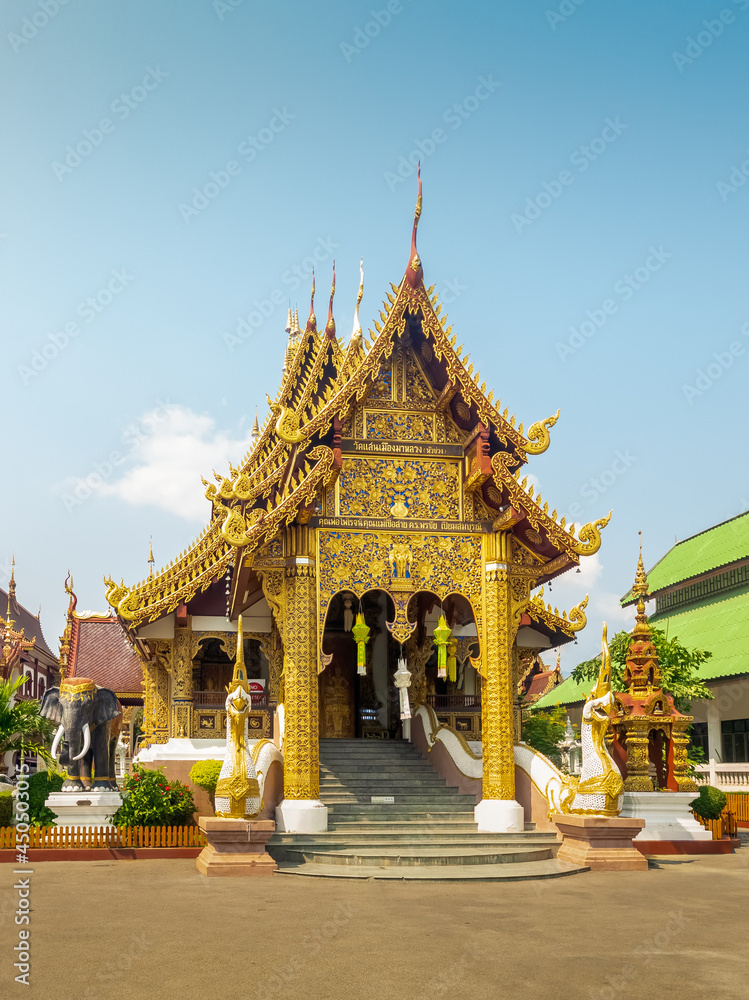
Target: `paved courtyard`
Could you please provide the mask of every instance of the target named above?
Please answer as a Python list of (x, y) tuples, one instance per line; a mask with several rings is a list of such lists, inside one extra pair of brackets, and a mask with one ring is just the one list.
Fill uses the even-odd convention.
[(13, 865), (2, 864), (0, 995), (63, 1000), (174, 1000), (198, 997), (327, 1000), (366, 998), (402, 1000), (482, 1000), (486, 998), (636, 1000), (670, 995), (682, 1000), (746, 996), (749, 979), (749, 845), (733, 856), (661, 859), (648, 872), (574, 876), (550, 881), (462, 884), (356, 882), (275, 876), (268, 879), (206, 879), (197, 874), (193, 860), (35, 864), (31, 885), (31, 988), (14, 983), (12, 948), (17, 943)]

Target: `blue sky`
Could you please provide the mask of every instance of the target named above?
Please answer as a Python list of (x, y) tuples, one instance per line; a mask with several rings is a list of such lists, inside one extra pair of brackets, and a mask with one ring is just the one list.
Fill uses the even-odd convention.
[[(318, 260), (318, 315), (324, 314), (332, 256), (337, 266), (336, 321), (342, 336), (350, 331), (361, 255), (366, 269), (362, 321), (371, 325), (391, 280), (398, 284), (407, 261), (415, 188), (410, 164), (421, 155), (425, 198), (419, 244), (427, 281), (442, 291), (449, 319), (489, 385), (526, 425), (562, 408), (549, 451), (529, 467), (550, 503), (580, 523), (614, 510), (600, 554), (553, 588), (552, 600), (568, 608), (590, 590), (589, 627), (563, 659), (565, 671), (598, 649), (601, 617), (622, 623), (615, 601), (632, 583), (641, 527), (646, 564), (653, 564), (672, 543), (749, 507), (744, 431), (749, 342), (747, 286), (749, 139), (746, 62), (749, 1), (615, 4), (609, 0), (456, 4), (410, 0), (389, 3), (116, 0), (103, 4), (22, 1), (0, 11), (1, 176), (0, 247), (6, 440), (1, 505), (0, 578), (4, 584), (15, 550), (19, 599), (33, 610), (41, 602), (47, 639), (54, 642), (63, 626), (65, 572), (73, 568), (80, 607), (104, 608), (103, 574), (132, 583), (144, 576), (150, 535), (159, 566), (186, 548), (210, 515), (199, 478), (242, 458), (256, 406), (262, 418), (280, 379), (287, 302), (306, 314), (310, 260)], [(231, 343), (240, 317), (251, 322), (251, 336)]]

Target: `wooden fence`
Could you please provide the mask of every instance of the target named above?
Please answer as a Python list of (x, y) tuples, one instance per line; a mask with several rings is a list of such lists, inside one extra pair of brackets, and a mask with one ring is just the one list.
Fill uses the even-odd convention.
[[(204, 847), (206, 842), (202, 831), (195, 826), (145, 827), (29, 827), (27, 849), (151, 848), (182, 847)], [(16, 827), (0, 827), (0, 849), (16, 849)]]
[(749, 794), (731, 793), (726, 793), (726, 810), (729, 810), (735, 817), (738, 822), (749, 822)]
[(719, 818), (715, 819), (707, 819), (693, 813), (694, 817), (702, 824), (704, 828), (711, 831), (713, 840), (720, 840), (726, 837), (736, 837), (738, 828), (737, 823), (737, 818), (729, 809), (724, 809)]

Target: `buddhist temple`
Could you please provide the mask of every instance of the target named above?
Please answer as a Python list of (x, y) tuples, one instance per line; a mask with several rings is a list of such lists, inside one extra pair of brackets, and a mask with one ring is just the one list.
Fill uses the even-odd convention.
[(524, 471), (528, 461), (546, 451), (558, 413), (524, 427), (488, 389), (445, 320), (433, 286), (427, 287), (416, 241), (422, 201), (420, 182), (405, 275), (388, 293), (373, 329), (365, 336), (358, 318), (364, 279), (358, 289), (352, 335), (343, 343), (335, 322), (335, 269), (323, 323), (317, 324), (314, 277), (309, 312), (303, 329), (295, 312), (289, 316), (281, 382), (249, 453), (205, 483), (208, 521), (200, 536), (179, 556), (138, 584), (107, 581), (106, 596), (140, 657), (144, 679), (144, 743), (169, 746), (172, 755), (200, 756), (200, 740), (221, 740), (225, 731), (224, 700), (236, 657), (237, 617), (243, 615), (246, 676), (257, 687), (248, 721), (250, 737), (273, 739), (284, 751), (284, 796), (279, 819), (319, 807), (319, 739), (398, 739), (408, 737), (393, 676), (401, 656), (408, 663), (411, 707), (428, 703), (444, 725), (483, 743), (483, 793), (475, 812), (487, 830), (518, 829), (513, 749), (520, 736), (520, 680), (531, 651), (562, 646), (585, 624), (585, 598), (568, 615), (532, 593), (598, 550), (608, 516), (575, 530), (534, 490)]

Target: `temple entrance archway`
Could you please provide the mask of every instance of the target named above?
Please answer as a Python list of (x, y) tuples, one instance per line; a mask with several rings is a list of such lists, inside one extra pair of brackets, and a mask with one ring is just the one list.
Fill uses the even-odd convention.
[[(396, 604), (392, 594), (376, 588), (359, 596), (348, 590), (338, 591), (330, 601), (324, 622), (321, 655), (322, 668), (319, 678), (319, 734), (321, 738), (366, 738), (397, 739), (403, 736), (398, 691), (392, 679), (402, 655), (411, 673), (409, 700), (412, 707), (425, 703), (437, 712), (440, 719), (470, 737), (480, 737), (481, 680), (472, 662), (479, 656), (479, 641), (474, 612), (469, 601), (461, 594), (452, 594), (443, 599), (431, 592), (421, 590), (408, 596), (405, 612), (411, 631), (403, 645), (391, 633), (396, 619)], [(433, 639), (434, 630), (443, 614), (451, 630), (447, 672), (438, 668), (438, 651)], [(360, 612), (370, 633), (365, 645), (363, 673), (357, 670), (357, 647), (353, 629)]]

